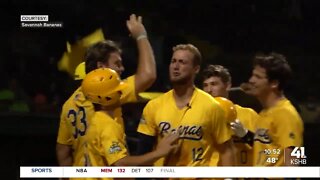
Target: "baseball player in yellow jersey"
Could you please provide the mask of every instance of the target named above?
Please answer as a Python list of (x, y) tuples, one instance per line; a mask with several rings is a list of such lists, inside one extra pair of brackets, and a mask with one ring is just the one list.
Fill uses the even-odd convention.
[(151, 163), (160, 158), (167, 155), (170, 151), (177, 147), (177, 143), (173, 143), (180, 137), (177, 133), (172, 133), (164, 138), (159, 144), (155, 150), (155, 151), (139, 156), (129, 156), (125, 144), (125, 134), (122, 127), (114, 120), (116, 107), (120, 106), (121, 89), (126, 88), (126, 84), (120, 81), (118, 74), (115, 71), (108, 68), (101, 68), (91, 71), (84, 79), (81, 88), (86, 98), (93, 103), (95, 112), (90, 122), (90, 125), (84, 137), (84, 141), (80, 142), (84, 152), (85, 162), (84, 166), (126, 166), (143, 165)]
[[(78, 152), (78, 142), (84, 135), (90, 123), (89, 122), (93, 113), (93, 106), (84, 96), (80, 86), (74, 93), (65, 103), (62, 110), (59, 130), (58, 134), (56, 152), (59, 165), (63, 166), (67, 166), (78, 163), (83, 164), (82, 160), (77, 160), (77, 157), (81, 157), (82, 152)], [(146, 31), (142, 23), (142, 18), (132, 14), (126, 23), (129, 31), (137, 43), (139, 54), (138, 66), (136, 74), (127, 78), (124, 81), (128, 86), (122, 90), (121, 104), (137, 101), (136, 95), (151, 86), (156, 78), (156, 70), (154, 57), (152, 48), (147, 37)], [(87, 49), (85, 57), (85, 68), (87, 73), (98, 68), (107, 67), (113, 69), (120, 75), (124, 70), (121, 57), (121, 50), (113, 41), (107, 40), (96, 43)], [(120, 107), (115, 110), (116, 115), (115, 120), (123, 127), (121, 108)]]
[(252, 75), (249, 81), (251, 86), (247, 91), (247, 93), (256, 96), (262, 105), (263, 109), (260, 113), (260, 117), (256, 123), (256, 129), (255, 134), (247, 130), (245, 126), (240, 123), (234, 123), (233, 125), (238, 135), (244, 139), (254, 137), (253, 147), (254, 151), (254, 165), (259, 166), (292, 166), (291, 161), (291, 153), (294, 147), (302, 146), (303, 134), (303, 123), (299, 115), (294, 107), (289, 100), (285, 97), (283, 89), (286, 85), (291, 74), (291, 69), (286, 59), (283, 55), (275, 53), (266, 54), (256, 55), (254, 59)]
[(197, 48), (190, 44), (181, 44), (173, 47), (173, 54), (169, 68), (170, 76), (170, 80), (174, 88), (161, 96), (148, 102), (143, 111), (143, 116), (139, 124), (138, 129), (140, 136), (141, 144), (139, 144), (138, 151), (142, 154), (151, 150), (153, 146), (153, 142), (171, 132), (178, 132), (180, 136), (178, 149), (167, 156), (163, 161), (163, 165), (168, 166), (215, 166), (218, 164), (211, 164), (210, 160), (216, 144), (222, 145), (221, 152), (221, 164), (230, 166), (234, 164), (233, 157), (231, 137), (231, 132), (226, 123), (222, 123), (221, 119), (225, 117), (221, 108), (211, 96), (194, 86), (194, 78), (200, 69), (201, 59), (201, 55)]
[[(232, 79), (228, 69), (220, 65), (209, 65), (203, 70), (202, 74), (203, 90), (210, 94), (211, 96), (216, 97), (223, 97), (228, 98), (229, 96), (228, 90), (232, 87)], [(233, 140), (235, 145), (236, 153), (236, 166), (253, 166), (253, 151), (251, 147), (239, 138), (237, 136), (233, 136)], [(237, 113), (237, 118), (244, 126), (253, 131), (255, 130), (254, 124), (258, 117), (257, 113), (253, 110), (249, 108), (245, 108), (235, 104), (235, 108)]]

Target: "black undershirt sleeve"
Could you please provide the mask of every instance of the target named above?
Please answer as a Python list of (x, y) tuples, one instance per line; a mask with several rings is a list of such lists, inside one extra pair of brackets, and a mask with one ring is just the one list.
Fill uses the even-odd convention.
[(137, 155), (141, 155), (152, 151), (154, 146), (156, 142), (156, 138), (155, 136), (151, 136), (140, 133), (138, 133), (139, 144), (138, 142), (137, 147)]
[(254, 133), (250, 131), (248, 131), (246, 135), (243, 137), (242, 138), (243, 141), (251, 146), (253, 146), (254, 137)]

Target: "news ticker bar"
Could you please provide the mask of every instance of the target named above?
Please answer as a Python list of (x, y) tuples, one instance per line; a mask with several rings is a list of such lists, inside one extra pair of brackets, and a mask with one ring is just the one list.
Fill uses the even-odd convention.
[(99, 177), (122, 178), (137, 177), (142, 178), (146, 177), (153, 178), (157, 177), (162, 178), (172, 177), (191, 178), (197, 177), (200, 178), (217, 177), (215, 178), (224, 177), (232, 178), (241, 177), (250, 177), (254, 178), (259, 177), (278, 177), (291, 178), (295, 177), (306, 178), (320, 178), (320, 167), (167, 167), (134, 167), (129, 167), (20, 167), (20, 178), (40, 178), (49, 177), (53, 178), (66, 177)]

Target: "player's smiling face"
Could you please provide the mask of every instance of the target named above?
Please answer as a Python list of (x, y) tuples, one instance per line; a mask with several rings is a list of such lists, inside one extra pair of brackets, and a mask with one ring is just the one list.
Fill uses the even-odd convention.
[(265, 68), (262, 67), (258, 65), (254, 67), (251, 78), (250, 77), (249, 82), (252, 85), (252, 89), (250, 89), (249, 93), (255, 96), (262, 96), (266, 94), (271, 91), (272, 91), (272, 85), (269, 81), (267, 76)]
[(192, 80), (193, 82), (193, 79), (198, 71), (199, 71), (199, 66), (195, 66), (193, 63), (193, 61), (194, 55), (188, 50), (178, 50), (174, 52), (171, 59), (171, 62), (169, 67), (170, 81), (173, 83), (183, 84), (187, 82)]

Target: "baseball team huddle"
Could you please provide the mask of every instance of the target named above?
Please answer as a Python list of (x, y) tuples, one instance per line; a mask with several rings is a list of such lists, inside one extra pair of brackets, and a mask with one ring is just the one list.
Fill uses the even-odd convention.
[[(191, 44), (181, 44), (174, 46), (169, 67), (169, 76), (172, 89), (149, 101), (144, 108), (137, 130), (139, 141), (137, 145), (137, 155), (130, 155), (126, 145), (126, 138), (121, 106), (127, 103), (138, 102), (140, 98), (138, 94), (148, 89), (155, 81), (157, 77), (155, 58), (146, 31), (142, 22), (142, 17), (132, 14), (126, 22), (128, 30), (136, 42), (138, 50), (138, 63), (136, 73), (123, 80), (119, 78), (124, 69), (121, 56), (121, 49), (115, 42), (108, 40), (97, 42), (88, 48), (84, 57), (85, 62), (80, 64), (84, 71), (76, 78), (82, 81), (80, 86), (63, 105), (60, 120), (56, 149), (59, 166), (198, 166), (290, 166), (290, 155), (294, 148), (302, 146), (303, 134), (303, 122), (295, 108), (285, 96), (284, 91), (292, 72), (287, 60), (283, 55), (278, 53), (256, 54), (253, 59), (251, 77), (242, 89), (247, 94), (257, 98), (263, 109), (258, 113), (252, 109), (235, 104), (229, 100), (229, 91), (232, 86), (232, 79), (228, 69), (220, 65), (209, 65), (201, 71), (202, 57), (198, 48)], [(197, 75), (201, 75), (202, 83), (202, 89), (196, 87), (194, 82)], [(277, 160), (270, 161), (273, 156)]]

